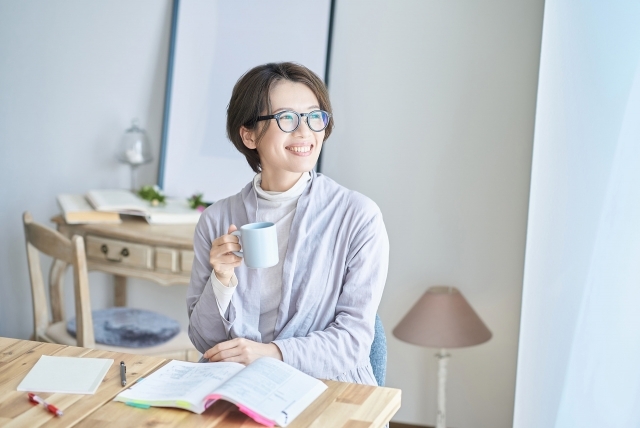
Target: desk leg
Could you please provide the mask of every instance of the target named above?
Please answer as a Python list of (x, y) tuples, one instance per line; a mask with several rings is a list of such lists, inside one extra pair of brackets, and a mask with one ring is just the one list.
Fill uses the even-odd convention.
[(52, 321), (53, 323), (65, 320), (63, 300), (63, 289), (66, 270), (69, 264), (61, 260), (56, 259), (52, 264), (49, 276), (50, 297), (52, 313)]
[(127, 276), (114, 275), (115, 285), (114, 306), (121, 307), (126, 306), (127, 302), (127, 291), (126, 287), (127, 283)]

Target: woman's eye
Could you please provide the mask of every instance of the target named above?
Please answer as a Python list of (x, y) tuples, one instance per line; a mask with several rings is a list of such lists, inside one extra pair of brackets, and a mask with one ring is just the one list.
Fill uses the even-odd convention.
[(293, 121), (294, 119), (294, 115), (290, 114), (285, 114), (287, 115), (281, 115), (280, 117), (280, 121)]

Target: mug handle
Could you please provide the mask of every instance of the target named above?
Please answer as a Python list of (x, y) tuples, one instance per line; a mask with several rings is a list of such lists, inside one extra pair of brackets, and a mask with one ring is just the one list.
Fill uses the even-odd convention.
[[(240, 229), (235, 231), (230, 234), (239, 237), (239, 242), (241, 239), (241, 233)], [(232, 251), (232, 253), (239, 257), (243, 258), (243, 252), (241, 251)], [(241, 243), (240, 241), (240, 245), (242, 245)]]

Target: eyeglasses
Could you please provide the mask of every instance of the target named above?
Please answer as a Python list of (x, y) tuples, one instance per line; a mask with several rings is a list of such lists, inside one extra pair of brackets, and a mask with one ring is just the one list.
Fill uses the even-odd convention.
[(301, 117), (304, 117), (309, 128), (315, 132), (321, 132), (328, 126), (331, 114), (322, 110), (315, 110), (308, 113), (298, 113), (294, 111), (284, 111), (272, 115), (258, 116), (257, 121), (276, 119), (279, 128), (286, 133), (290, 133), (296, 130), (299, 126), (301, 121)]

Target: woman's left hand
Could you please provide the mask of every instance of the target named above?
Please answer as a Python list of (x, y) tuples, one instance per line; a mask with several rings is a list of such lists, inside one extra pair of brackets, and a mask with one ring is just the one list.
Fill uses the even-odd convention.
[(280, 350), (275, 344), (271, 343), (266, 344), (257, 342), (242, 338), (235, 338), (218, 344), (205, 352), (202, 356), (212, 362), (237, 362), (246, 365), (263, 356), (267, 356), (275, 358), (281, 361), (283, 360)]

